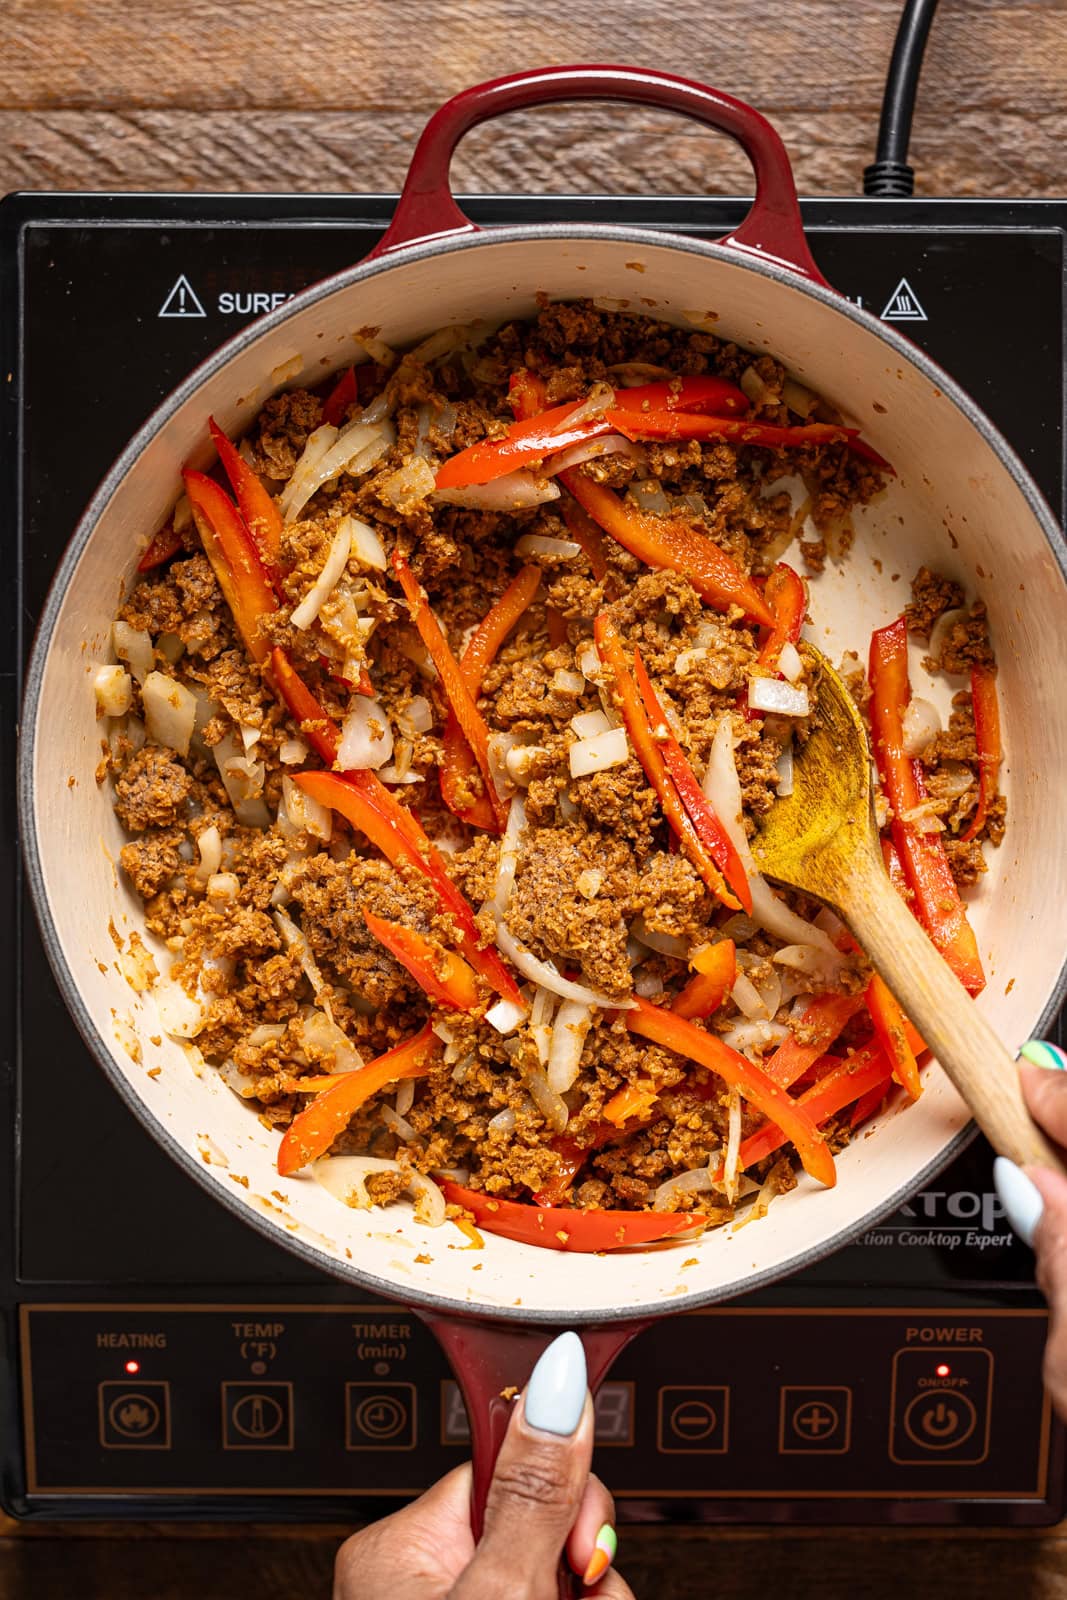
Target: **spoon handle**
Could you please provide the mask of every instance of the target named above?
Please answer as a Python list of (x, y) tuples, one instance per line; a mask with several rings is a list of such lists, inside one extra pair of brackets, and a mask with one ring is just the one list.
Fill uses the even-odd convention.
[(834, 896), (851, 930), (972, 1112), (975, 1120), (996, 1151), (1019, 1165), (1043, 1165), (1065, 1173), (1064, 1160), (1032, 1120), (1023, 1100), (1016, 1063), (924, 932), (887, 877), (879, 857), (864, 852), (851, 863)]

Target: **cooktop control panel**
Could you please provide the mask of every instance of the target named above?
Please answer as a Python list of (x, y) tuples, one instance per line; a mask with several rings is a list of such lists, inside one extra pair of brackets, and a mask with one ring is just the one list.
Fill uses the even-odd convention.
[[(597, 1441), (601, 1471), (621, 1499), (749, 1499), (765, 1496), (863, 1502), (890, 1497), (1040, 1500), (1045, 1495), (1049, 1413), (1039, 1376), (1046, 1321), (1044, 1312), (821, 1308), (695, 1312), (650, 1329), (616, 1364), (597, 1401)], [(28, 1305), (22, 1310), (29, 1493), (177, 1497), (248, 1495), (389, 1498), (415, 1494), (470, 1453), (463, 1400), (431, 1335), (405, 1308), (386, 1305)]]

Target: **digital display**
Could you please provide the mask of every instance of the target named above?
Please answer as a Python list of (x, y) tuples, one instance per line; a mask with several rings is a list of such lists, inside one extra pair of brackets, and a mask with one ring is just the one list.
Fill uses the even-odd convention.
[[(628, 1382), (608, 1382), (602, 1386), (595, 1400), (595, 1441), (600, 1446), (627, 1446), (633, 1443), (633, 1384)], [(469, 1422), (459, 1385), (453, 1380), (445, 1380), (442, 1387), (442, 1443), (449, 1445), (467, 1445), (470, 1441)]]

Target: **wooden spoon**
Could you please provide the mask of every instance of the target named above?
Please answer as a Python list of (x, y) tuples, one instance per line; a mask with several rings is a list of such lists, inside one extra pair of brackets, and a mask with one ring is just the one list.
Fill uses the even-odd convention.
[(756, 865), (768, 877), (820, 899), (841, 915), (969, 1107), (977, 1123), (997, 1151), (1020, 1165), (1041, 1164), (1065, 1171), (1062, 1160), (1031, 1119), (1023, 1101), (1015, 1062), (890, 882), (884, 866), (873, 812), (871, 762), (865, 727), (850, 694), (825, 658), (812, 648), (821, 668), (817, 724), (794, 758), (793, 792), (775, 801), (752, 845)]

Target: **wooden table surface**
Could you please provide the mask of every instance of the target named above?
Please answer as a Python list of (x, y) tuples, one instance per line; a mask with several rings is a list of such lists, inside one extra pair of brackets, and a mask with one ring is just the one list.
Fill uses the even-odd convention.
[[(626, 0), (614, 7), (554, 0), (212, 0), (3, 0), (0, 4), (0, 189), (391, 191), (398, 187), (415, 137), (430, 112), (453, 91), (505, 72), (548, 62), (618, 61), (688, 74), (747, 98), (772, 118), (786, 139), (802, 193), (856, 193), (871, 150), (899, 0)], [(625, 1529), (619, 1561), (641, 1600), (738, 1599), (759, 1593), (822, 1600), (855, 1594), (879, 1600), (938, 1592), (942, 1600), (1067, 1600), (1067, 1526), (1047, 1533), (786, 1532)], [(1067, 185), (1067, 0), (942, 0), (929, 47), (911, 149), (920, 194), (1057, 196)], [(0, 1522), (0, 1599), (203, 1600), (326, 1597), (339, 1529), (24, 1529)], [(749, 188), (746, 164), (731, 145), (665, 115), (600, 105), (519, 115), (471, 134), (457, 156), (453, 180), (466, 191), (701, 193)]]

